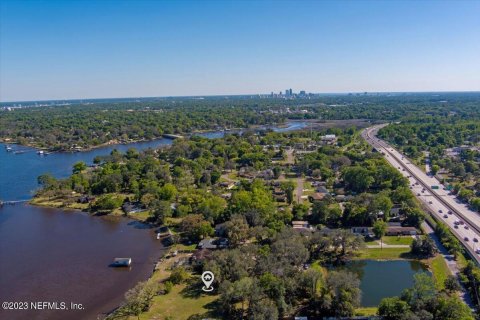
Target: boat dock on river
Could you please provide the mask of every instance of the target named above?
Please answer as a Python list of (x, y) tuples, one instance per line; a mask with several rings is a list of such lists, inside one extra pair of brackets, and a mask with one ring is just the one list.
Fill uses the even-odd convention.
[(18, 200), (14, 201), (0, 201), (0, 207), (4, 205), (15, 205), (25, 203), (29, 201), (30, 200)]

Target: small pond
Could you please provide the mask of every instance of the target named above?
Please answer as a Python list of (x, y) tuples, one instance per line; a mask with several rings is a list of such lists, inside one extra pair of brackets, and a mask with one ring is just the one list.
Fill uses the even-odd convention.
[(357, 274), (361, 282), (360, 287), (362, 294), (361, 305), (365, 307), (370, 307), (377, 306), (384, 297), (399, 296), (403, 290), (412, 287), (415, 273), (426, 272), (430, 274), (425, 265), (417, 261), (400, 260), (390, 261), (363, 260), (349, 262), (344, 268)]

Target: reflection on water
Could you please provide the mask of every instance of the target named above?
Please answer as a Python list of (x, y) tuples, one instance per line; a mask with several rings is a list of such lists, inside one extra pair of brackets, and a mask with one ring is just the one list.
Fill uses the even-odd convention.
[(361, 305), (367, 307), (377, 306), (382, 298), (396, 296), (401, 294), (404, 289), (411, 288), (413, 285), (414, 274), (421, 272), (428, 272), (425, 266), (421, 263), (417, 261), (399, 260), (391, 261), (359, 260), (349, 262), (344, 268), (357, 274), (361, 282), (360, 287), (362, 291), (362, 298)]

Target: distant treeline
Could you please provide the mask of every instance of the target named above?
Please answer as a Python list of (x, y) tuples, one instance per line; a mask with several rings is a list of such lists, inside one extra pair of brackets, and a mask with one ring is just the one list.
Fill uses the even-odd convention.
[(479, 109), (480, 93), (425, 94), (359, 95), (317, 96), (310, 99), (276, 99), (253, 97), (168, 98), (156, 100), (139, 99), (138, 101), (123, 102), (101, 101), (96, 103), (24, 108), (0, 112), (0, 139), (52, 150), (70, 150), (74, 148), (88, 148), (111, 142), (124, 142), (159, 138), (165, 133), (182, 134), (200, 130), (214, 130), (228, 128), (243, 128), (258, 125), (281, 123), (288, 119), (321, 119), (325, 120), (344, 119), (367, 119), (393, 121), (400, 120), (419, 120), (439, 116), (446, 116), (453, 113), (458, 117), (465, 118), (478, 117)]

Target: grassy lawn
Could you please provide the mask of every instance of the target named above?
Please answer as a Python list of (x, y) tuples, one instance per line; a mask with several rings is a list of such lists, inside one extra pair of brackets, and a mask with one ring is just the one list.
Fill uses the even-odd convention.
[(128, 217), (138, 220), (142, 221), (146, 221), (150, 216), (150, 211), (148, 210), (146, 211), (130, 214), (129, 213)]
[(238, 177), (237, 172), (230, 172), (232, 173), (228, 173), (227, 176), (229, 179), (234, 180), (238, 179)]
[(466, 257), (462, 254), (460, 254), (457, 258), (456, 260), (457, 262), (458, 267), (462, 269), (462, 268), (466, 267), (467, 263), (467, 261)]
[(361, 307), (356, 309), (355, 310), (355, 316), (374, 316), (377, 314), (378, 308), (376, 307)]
[(385, 244), (392, 245), (411, 245), (414, 239), (410, 236), (399, 236), (401, 237), (395, 236), (384, 236), (382, 239)]
[[(165, 295), (158, 295), (153, 298), (152, 304), (149, 310), (141, 314), (139, 319), (172, 320), (183, 320), (195, 314), (201, 314), (207, 318), (213, 316), (212, 312), (215, 301), (218, 297), (217, 295), (204, 294), (200, 289), (194, 278), (190, 274), (190, 279), (185, 283), (175, 285), (169, 293)], [(184, 259), (188, 255), (180, 253), (177, 257), (164, 260), (148, 281), (160, 283), (168, 279), (171, 273), (171, 266), (180, 259)], [(137, 317), (130, 317), (129, 320), (137, 320)]]
[(412, 258), (409, 253), (411, 248), (368, 248), (361, 251), (359, 255), (356, 259), (363, 259), (384, 260), (407, 259)]
[(173, 320), (183, 320), (194, 314), (201, 314), (207, 317), (210, 310), (207, 308), (209, 304), (216, 300), (217, 296), (200, 294), (199, 296), (191, 295), (185, 284), (174, 286), (171, 292), (165, 295), (156, 296), (153, 300), (152, 306), (148, 312), (141, 314), (140, 319), (155, 319), (162, 320), (166, 319)]
[(446, 263), (442, 255), (437, 255), (437, 256), (429, 260), (428, 263), (431, 271), (432, 271), (436, 286), (438, 290), (440, 290), (444, 288), (444, 283), (446, 278), (451, 274)]
[(71, 209), (84, 210), (88, 209), (88, 204), (77, 203), (76, 201), (73, 202), (69, 201), (65, 202), (66, 200), (70, 200), (60, 197), (50, 197), (52, 198), (44, 197), (36, 197), (29, 201), (30, 204), (38, 206), (50, 207), (57, 208), (62, 208)]
[(195, 251), (196, 247), (197, 247), (197, 243), (194, 243), (190, 245), (185, 245), (187, 244), (178, 243), (180, 244), (175, 244), (173, 250), (183, 251), (187, 251), (191, 252)]

